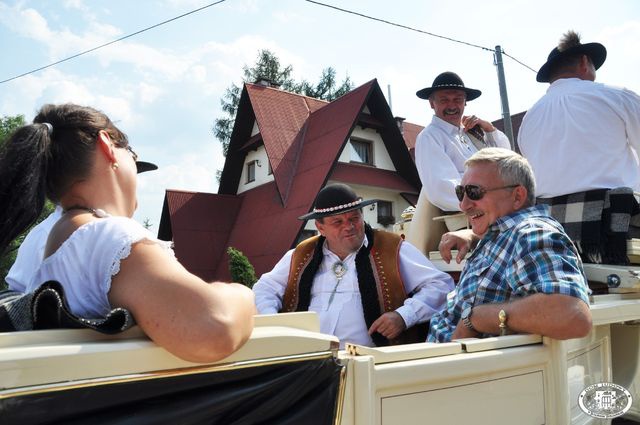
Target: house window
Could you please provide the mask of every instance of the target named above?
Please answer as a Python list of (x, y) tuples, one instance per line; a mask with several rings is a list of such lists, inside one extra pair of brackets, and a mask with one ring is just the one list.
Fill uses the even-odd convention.
[(386, 227), (387, 226), (395, 223), (395, 218), (393, 215), (393, 203), (388, 201), (377, 201), (377, 221), (381, 224)]
[(247, 164), (247, 178), (246, 182), (247, 184), (252, 182), (255, 181), (255, 176), (256, 162), (258, 161), (252, 161), (248, 163)]
[(372, 143), (369, 141), (351, 138), (351, 142), (352, 152), (351, 157), (351, 161), (364, 164), (373, 165), (373, 156)]

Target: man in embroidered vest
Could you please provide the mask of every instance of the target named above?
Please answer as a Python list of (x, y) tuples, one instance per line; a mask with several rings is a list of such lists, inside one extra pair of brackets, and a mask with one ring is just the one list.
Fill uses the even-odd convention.
[(446, 263), (451, 260), (451, 249), (458, 249), (457, 263), (474, 246), (473, 251), (467, 260), (450, 303), (444, 311), (432, 316), (428, 341), (445, 342), (455, 339), (505, 334), (509, 332), (538, 334), (558, 339), (578, 338), (587, 335), (591, 329), (591, 315), (588, 303), (588, 290), (581, 262), (575, 247), (558, 222), (550, 216), (548, 205), (536, 206), (534, 175), (526, 159), (514, 152), (499, 148), (484, 148), (465, 162), (467, 167), (460, 186), (455, 191), (462, 211), (466, 213), (472, 228), (444, 234), (439, 248)]
[(342, 184), (331, 184), (322, 189), (317, 196), (313, 211), (300, 217), (301, 221), (313, 219), (320, 235), (307, 239), (285, 254), (272, 271), (264, 274), (254, 286), (257, 309), (260, 314), (297, 311), (314, 311), (319, 314), (321, 332), (337, 335), (342, 349), (347, 342), (368, 346), (425, 341), (426, 332), (420, 337), (408, 335), (407, 329), (428, 321), (433, 314), (443, 308), (447, 293), (453, 289), (453, 282), (450, 276), (438, 270), (414, 247), (393, 233), (371, 229), (364, 221), (361, 208), (378, 200), (361, 200), (349, 186)]

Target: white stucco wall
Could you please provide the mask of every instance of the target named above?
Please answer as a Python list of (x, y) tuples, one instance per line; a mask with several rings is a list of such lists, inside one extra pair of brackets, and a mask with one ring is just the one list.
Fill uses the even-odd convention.
[[(243, 192), (274, 180), (273, 174), (268, 174), (269, 167), (268, 166), (268, 158), (263, 144), (255, 150), (252, 150), (248, 152), (244, 162), (242, 173), (237, 193), (241, 193)], [(247, 183), (247, 164), (255, 160), (258, 160), (260, 165), (255, 167), (255, 179), (253, 182)]]
[(252, 137), (260, 132), (258, 125), (257, 126), (257, 121), (254, 120), (253, 126), (251, 134), (251, 138)]

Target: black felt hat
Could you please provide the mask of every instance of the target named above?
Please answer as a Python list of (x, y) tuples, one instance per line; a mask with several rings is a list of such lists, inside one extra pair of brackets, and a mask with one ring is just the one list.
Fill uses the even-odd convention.
[(466, 100), (469, 101), (476, 99), (481, 95), (481, 91), (465, 87), (463, 81), (456, 73), (447, 71), (440, 74), (435, 78), (431, 87), (424, 88), (416, 92), (416, 94), (419, 98), (426, 99), (434, 92), (438, 90), (450, 89), (463, 90), (466, 94)]
[(338, 183), (329, 185), (321, 189), (316, 198), (313, 211), (299, 217), (300, 220), (316, 219), (339, 214), (362, 208), (367, 205), (378, 202), (378, 199), (364, 200), (356, 195), (352, 188), (345, 184)]
[(587, 55), (591, 60), (596, 70), (605, 62), (607, 54), (606, 48), (601, 43), (591, 43), (581, 44), (579, 36), (576, 32), (571, 31), (564, 35), (559, 45), (551, 51), (545, 64), (538, 71), (536, 78), (538, 82), (550, 82), (550, 73), (555, 64), (562, 59), (569, 56), (581, 54)]
[(149, 162), (141, 161), (136, 161), (137, 173), (141, 173), (158, 169), (158, 165)]

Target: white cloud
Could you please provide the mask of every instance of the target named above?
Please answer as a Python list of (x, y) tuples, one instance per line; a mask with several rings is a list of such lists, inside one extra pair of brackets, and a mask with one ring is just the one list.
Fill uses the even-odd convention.
[(141, 82), (138, 86), (139, 87), (138, 92), (139, 93), (138, 97), (142, 104), (149, 104), (154, 102), (160, 97), (163, 91), (159, 86), (149, 84), (145, 82)]
[(39, 12), (34, 9), (21, 9), (21, 2), (14, 7), (10, 7), (4, 3), (0, 3), (0, 22), (12, 31), (21, 36), (32, 38), (39, 41), (44, 42), (50, 38), (52, 34), (46, 21)]
[(295, 12), (279, 10), (277, 10), (272, 13), (273, 18), (277, 21), (283, 24), (288, 24), (294, 22), (306, 22), (309, 20), (303, 16)]
[(85, 4), (84, 0), (65, 0), (63, 4), (65, 8), (70, 9), (74, 9), (79, 11), (83, 13), (87, 17), (93, 19), (95, 15), (90, 7)]
[[(596, 39), (606, 47), (608, 52), (606, 61), (602, 67), (598, 72), (598, 80), (615, 85), (625, 86), (637, 92), (640, 92), (640, 76), (637, 71), (640, 66), (640, 52), (637, 47), (640, 43), (640, 21), (627, 21), (618, 26), (606, 27), (598, 35)], [(584, 39), (585, 42), (592, 41)]]

